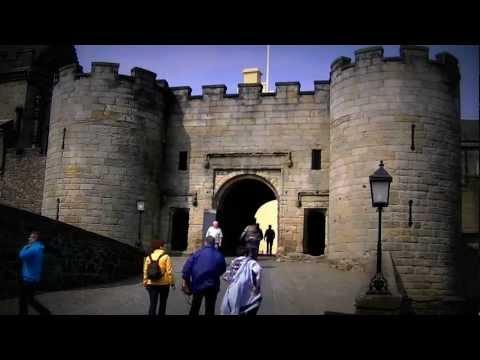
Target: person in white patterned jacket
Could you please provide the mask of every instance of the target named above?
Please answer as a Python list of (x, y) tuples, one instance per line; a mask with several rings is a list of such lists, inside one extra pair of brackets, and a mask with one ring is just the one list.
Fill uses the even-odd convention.
[(221, 307), (221, 315), (240, 315), (251, 316), (256, 315), (262, 302), (261, 287), (261, 275), (262, 269), (256, 260), (256, 253), (250, 249), (246, 249), (244, 255), (236, 258), (232, 261), (230, 266), (223, 278), (229, 285), (224, 296)]

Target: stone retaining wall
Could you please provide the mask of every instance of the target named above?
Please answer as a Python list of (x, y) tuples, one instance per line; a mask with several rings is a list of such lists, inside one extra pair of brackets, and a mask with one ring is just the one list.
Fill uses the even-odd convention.
[(21, 248), (26, 244), (30, 231), (34, 229), (41, 231), (46, 248), (45, 263), (42, 286), (42, 291), (58, 290), (116, 281), (141, 274), (143, 258), (143, 253), (132, 247), (114, 240), (29, 212), (2, 205), (0, 206), (0, 298), (11, 297), (17, 295), (20, 269), (18, 254)]

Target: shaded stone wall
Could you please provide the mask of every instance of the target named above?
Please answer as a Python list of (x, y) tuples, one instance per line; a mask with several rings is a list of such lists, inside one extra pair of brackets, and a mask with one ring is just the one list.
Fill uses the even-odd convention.
[[(187, 87), (171, 89), (176, 98), (177, 103), (169, 120), (167, 134), (165, 173), (163, 188), (166, 195), (162, 212), (162, 237), (168, 240), (169, 216), (169, 207), (190, 207), (189, 252), (200, 246), (202, 237), (201, 233), (204, 210), (213, 208), (216, 192), (226, 179), (244, 174), (257, 174), (273, 185), (279, 195), (279, 232), (278, 236), (279, 252), (302, 251), (303, 229), (303, 207), (297, 208), (298, 191), (322, 191), (327, 193), (327, 197), (323, 197), (325, 207), (328, 196), (329, 140), (329, 81), (315, 82), (315, 90), (311, 92), (300, 92), (300, 83), (276, 83), (276, 93), (265, 94), (261, 92), (261, 85), (239, 84), (239, 94), (226, 94), (226, 87), (222, 85), (204, 86), (202, 96), (190, 97), (191, 89)], [(322, 149), (322, 170), (311, 170), (311, 149)], [(179, 151), (188, 151), (188, 171), (178, 169)], [(316, 197), (305, 197), (302, 207), (315, 206)], [(193, 197), (196, 192), (199, 205), (193, 206)]]
[[(368, 178), (378, 167), (380, 160), (384, 160), (386, 169), (393, 177), (390, 194), (390, 205), (383, 213), (382, 234), (385, 250), (390, 252), (409, 296), (417, 299), (448, 295), (454, 290), (452, 259), (459, 228), (460, 173), (459, 77), (456, 59), (447, 54), (438, 54), (436, 62), (428, 59), (428, 49), (421, 47), (401, 47), (401, 57), (385, 59), (381, 48), (371, 48), (357, 51), (354, 65), (348, 58), (340, 58), (333, 62), (331, 78), (331, 116), (330, 217), (329, 221), (330, 235), (329, 258), (367, 258), (375, 255), (378, 226), (378, 214), (371, 206), (370, 186)], [(413, 226), (409, 226), (409, 200), (413, 200), (412, 215)], [(412, 149), (412, 125), (416, 127)]]
[(65, 289), (122, 280), (132, 276), (140, 276), (142, 269), (143, 253), (130, 246), (119, 242), (36, 214), (6, 206), (0, 204), (0, 298), (15, 296), (18, 290), (18, 283), (20, 271), (20, 263), (18, 259), (18, 253), (25, 244), (31, 231), (35, 229), (41, 231), (43, 241), (46, 247), (44, 268), (41, 290), (47, 291)]
[(40, 213), (43, 194), (43, 185), (45, 169), (45, 157), (39, 153), (45, 153), (48, 133), (48, 117), (53, 73), (63, 64), (77, 61), (74, 47), (66, 45), (51, 46), (43, 45), (0, 45), (0, 174), (0, 201), (7, 204), (35, 212)]
[(156, 74), (134, 67), (131, 76), (118, 75), (118, 64), (104, 63), (92, 63), (92, 74), (83, 74), (76, 64), (61, 69), (53, 92), (43, 205), (42, 214), (55, 219), (58, 198), (60, 202), (59, 220), (132, 245), (137, 241), (139, 223), (136, 203), (138, 199), (145, 200), (144, 227), (144, 238), (149, 240), (158, 233), (159, 198), (159, 185), (162, 180), (161, 171), (164, 133), (163, 114), (164, 109), (163, 92), (164, 82), (155, 81)]
[(44, 181), (46, 157), (39, 153), (39, 149), (25, 149), (23, 154), (17, 155), (14, 148), (8, 150), (5, 157), (4, 172), (0, 176), (0, 202), (8, 205), (40, 214), (42, 205)]
[(27, 89), (27, 84), (26, 80), (21, 81), (10, 82), (0, 83), (0, 121), (9, 119), (15, 121), (16, 117), (16, 113), (15, 111), (16, 107), (24, 107), (25, 105)]
[(470, 234), (480, 234), (480, 173), (479, 169), (480, 147), (479, 121), (471, 120), (462, 120), (462, 151), (460, 160), (462, 165), (462, 232)]

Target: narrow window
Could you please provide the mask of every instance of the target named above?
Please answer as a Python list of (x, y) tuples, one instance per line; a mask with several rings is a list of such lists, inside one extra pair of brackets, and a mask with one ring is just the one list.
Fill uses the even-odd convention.
[(468, 154), (470, 152), (467, 150), (464, 151), (465, 159), (464, 157), (465, 163), (464, 161), (465, 166), (465, 170), (464, 174), (466, 177), (470, 175), (469, 172)]
[(413, 224), (412, 213), (413, 200), (409, 200), (409, 220), (408, 225), (410, 228)]
[(188, 152), (186, 151), (181, 151), (179, 154), (179, 164), (178, 169), (181, 170), (187, 170), (187, 166)]
[(321, 169), (321, 150), (317, 149), (313, 150), (312, 151), (312, 159), (311, 168), (312, 170), (316, 170)]
[(411, 127), (411, 150), (414, 151), (415, 149), (415, 124), (412, 124)]
[(476, 149), (478, 150), (473, 152), (475, 156), (474, 159), (476, 166), (476, 171), (474, 175), (478, 177), (479, 175), (480, 177), (480, 150)]
[(23, 109), (22, 107), (18, 107), (15, 109), (16, 113), (15, 129), (15, 133), (17, 138), (17, 140), (20, 135), (20, 134), (22, 127), (22, 121)]
[(62, 142), (61, 149), (64, 150), (65, 148), (65, 141), (66, 133), (67, 129), (65, 127), (63, 130)]

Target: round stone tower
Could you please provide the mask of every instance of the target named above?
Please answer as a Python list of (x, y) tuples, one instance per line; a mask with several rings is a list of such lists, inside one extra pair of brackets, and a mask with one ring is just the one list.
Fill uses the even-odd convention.
[(330, 128), (329, 235), (328, 257), (332, 259), (350, 258), (369, 262), (376, 253), (378, 214), (371, 204), (369, 177), (379, 166), (380, 160), (384, 160), (385, 168), (393, 178), (390, 193), (390, 204), (383, 212), (382, 230), (383, 250), (389, 251), (407, 292), (412, 298), (439, 297), (450, 294), (453, 288), (453, 269), (452, 265), (453, 249), (458, 232), (458, 210), (460, 195), (460, 144), (459, 73), (456, 58), (446, 53), (437, 55), (435, 60), (429, 60), (428, 47), (404, 46), (400, 48), (400, 57), (384, 58), (382, 47), (362, 49), (355, 53), (355, 64), (348, 58), (341, 57), (331, 64)]
[(70, 65), (60, 69), (53, 92), (42, 214), (55, 219), (58, 213), (59, 220), (115, 239), (133, 245), (137, 242), (139, 230), (139, 214), (137, 210), (137, 200), (145, 200), (145, 207), (142, 222), (143, 239), (149, 240), (158, 234), (160, 199), (159, 189), (163, 154), (165, 94), (166, 81), (156, 81), (156, 74), (139, 68), (132, 69), (131, 76), (118, 75), (118, 64), (106, 63), (92, 63), (92, 74), (84, 74), (78, 65)]

